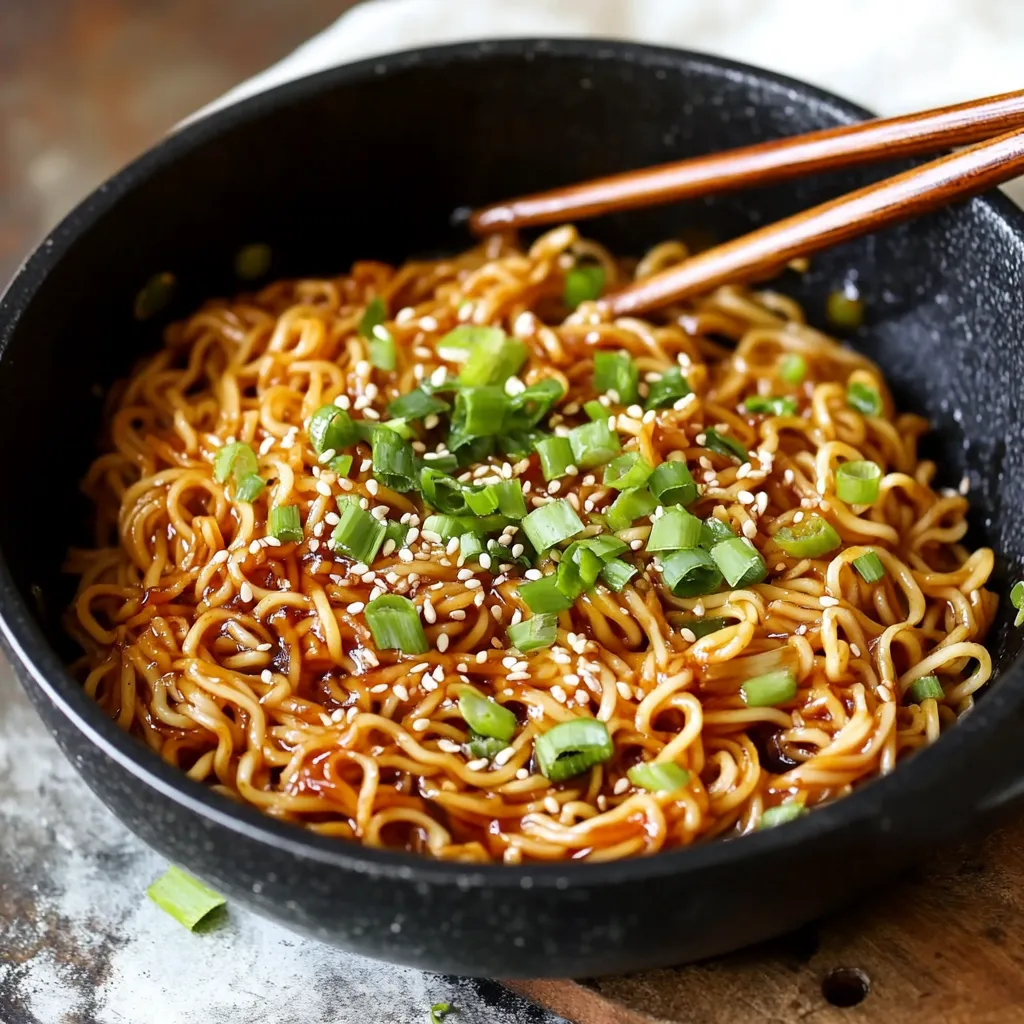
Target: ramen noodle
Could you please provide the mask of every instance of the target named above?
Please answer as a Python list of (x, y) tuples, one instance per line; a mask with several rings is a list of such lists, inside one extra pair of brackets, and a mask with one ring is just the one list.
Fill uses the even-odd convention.
[(685, 258), (684, 245), (667, 241), (636, 261), (620, 260), (567, 225), (525, 247), (496, 235), (465, 254), (399, 266), (360, 261), (342, 278), (289, 280), (205, 306), (166, 330), (162, 347), (112, 393), (105, 446), (83, 482), (95, 510), (95, 546), (68, 556), (80, 584), (68, 620), (85, 653), (77, 667), (90, 697), (167, 762), (221, 793), (324, 835), (460, 861), (614, 860), (778, 825), (889, 771), (956, 721), (992, 672), (983, 639), (995, 613), (991, 550), (965, 548), (965, 494), (931, 486), (936, 467), (916, 454), (927, 421), (897, 411), (876, 365), (807, 324), (800, 306), (780, 293), (729, 287), (647, 319), (611, 318), (599, 296)]

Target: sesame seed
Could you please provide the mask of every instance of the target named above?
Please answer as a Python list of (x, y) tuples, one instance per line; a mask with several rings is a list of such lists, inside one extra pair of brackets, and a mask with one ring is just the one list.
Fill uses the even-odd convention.
[(475, 760), (468, 762), (466, 768), (472, 771), (480, 771), (487, 767), (488, 763), (489, 763), (487, 758), (480, 758)]
[(365, 486), (368, 493), (372, 496), (377, 496), (379, 489), (379, 485), (377, 481), (373, 479), (366, 481)]
[(349, 604), (346, 608), (347, 613), (355, 615), (360, 613), (364, 610), (365, 606), (364, 602), (357, 601)]
[(656, 418), (656, 410), (648, 410), (642, 417), (642, 423), (647, 424), (653, 423)]
[(262, 652), (270, 651), (273, 646), (271, 643), (261, 643), (257, 645), (256, 650)]
[(412, 724), (412, 728), (418, 732), (423, 732), (429, 727), (430, 723), (429, 719), (422, 718), (415, 720)]
[(850, 650), (854, 657), (861, 657), (861, 650), (857, 644), (850, 644)]
[(543, 803), (544, 808), (549, 814), (556, 815), (560, 814), (560, 806), (557, 800), (553, 796), (549, 795), (544, 798)]
[(745, 537), (749, 539), (753, 539), (756, 536), (757, 530), (756, 524), (751, 520), (746, 520), (742, 525), (742, 532)]
[(683, 640), (689, 643), (695, 643), (697, 638), (694, 632), (688, 628), (681, 628), (680, 633)]
[(495, 763), (502, 766), (508, 762), (515, 754), (515, 748), (510, 746), (500, 751), (494, 758)]
[(529, 771), (525, 768), (521, 768), (516, 771), (515, 777), (520, 780), (524, 780), (529, 777)]
[(458, 744), (446, 738), (443, 738), (438, 741), (438, 748), (443, 751), (449, 753), (458, 753), (461, 749)]
[(630, 542), (630, 548), (635, 551), (640, 549), (643, 545), (643, 541), (640, 539), (636, 539)]
[(253, 599), (253, 592), (251, 586), (248, 582), (243, 582), (239, 589), (239, 598), (245, 603), (250, 603)]
[(437, 650), (442, 653), (448, 649), (449, 643), (449, 637), (446, 633), (442, 633), (438, 636), (437, 643)]
[(316, 491), (320, 494), (327, 497), (331, 496), (331, 490), (328, 484), (322, 480), (318, 480), (316, 486)]
[(481, 651), (476, 654), (475, 659), (478, 664), (482, 664), (486, 662), (488, 655), (486, 651)]
[(819, 598), (819, 602), (822, 607), (831, 607), (838, 606), (840, 602), (835, 597), (827, 596), (827, 595)]
[(414, 558), (413, 553), (408, 548), (404, 548), (399, 551), (398, 556), (401, 561), (406, 562), (412, 562)]
[(804, 518), (804, 511), (799, 511), (794, 514), (793, 520), (794, 524), (800, 523)]
[(435, 624), (437, 618), (435, 609), (428, 597), (423, 604), (422, 611), (423, 617), (428, 624)]
[(621, 681), (616, 683), (616, 688), (619, 694), (623, 699), (628, 700), (632, 699), (632, 692), (629, 686), (624, 682)]
[(268, 669), (263, 669), (260, 676), (262, 682), (266, 684), (271, 684), (273, 681), (273, 676), (272, 672)]
[[(480, 580), (476, 579), (470, 579), (465, 582), (466, 589), (478, 589), (482, 587)], [(479, 596), (483, 598), (482, 592)]]
[(613, 788), (614, 794), (619, 795), (623, 794), (629, 789), (630, 784), (627, 778), (624, 777), (617, 780)]
[(551, 695), (560, 703), (565, 704), (567, 700), (567, 695), (564, 689), (559, 684), (551, 687)]
[(486, 570), (491, 568), (491, 557), (487, 552), (482, 552), (479, 556), (478, 561), (482, 568)]
[(388, 691), (388, 684), (382, 683), (374, 686), (370, 688), (370, 693), (382, 693)]
[(750, 491), (742, 490), (736, 495), (739, 502), (744, 505), (751, 505), (755, 500), (754, 496)]
[(540, 580), (543, 576), (543, 572), (534, 568), (532, 568), (525, 571), (524, 575), (527, 580)]

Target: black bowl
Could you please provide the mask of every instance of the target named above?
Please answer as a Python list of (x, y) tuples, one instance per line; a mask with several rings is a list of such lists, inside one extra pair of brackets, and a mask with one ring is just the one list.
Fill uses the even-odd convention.
[[(425, 49), (335, 69), (245, 101), (179, 131), (96, 191), (49, 236), (21, 270), (0, 305), (0, 436), (8, 485), (0, 524), (0, 626), (27, 691), (65, 752), (98, 796), (139, 836), (237, 901), (321, 940), (388, 960), (451, 973), (508, 976), (577, 975), (648, 968), (715, 954), (795, 927), (980, 821), (984, 809), (1003, 801), (1019, 774), (1024, 679), (1015, 661), (1021, 644), (1004, 607), (991, 642), (999, 676), (970, 717), (891, 775), (795, 823), (754, 836), (622, 863), (511, 867), (440, 863), (315, 836), (232, 803), (185, 779), (105, 718), (68, 675), (60, 615), (72, 589), (60, 568), (66, 545), (80, 536), (86, 512), (75, 485), (93, 453), (103, 391), (157, 339), (160, 323), (135, 321), (132, 302), (151, 274), (172, 271), (180, 286), (162, 321), (181, 315), (209, 295), (234, 291), (233, 258), (246, 242), (270, 243), (275, 275), (339, 272), (355, 258), (399, 259), (419, 251), (462, 248), (468, 239), (450, 216), (456, 208), (631, 167), (857, 120), (866, 112), (809, 86), (729, 62), (679, 51), (600, 41), (511, 41)], [(969, 476), (976, 532), (1001, 554), (995, 585), (1003, 589), (1024, 562), (1024, 452), (1019, 429), (1024, 399), (1023, 218), (1005, 199), (994, 195), (829, 252), (801, 279), (787, 282), (818, 319), (827, 291), (854, 275), (868, 303), (869, 321), (853, 342), (882, 364), (903, 406), (925, 411), (934, 421), (941, 476), (952, 486)], [(730, 236), (841, 193), (895, 168), (806, 178), (799, 183), (602, 219), (586, 229), (626, 252), (686, 230)]]

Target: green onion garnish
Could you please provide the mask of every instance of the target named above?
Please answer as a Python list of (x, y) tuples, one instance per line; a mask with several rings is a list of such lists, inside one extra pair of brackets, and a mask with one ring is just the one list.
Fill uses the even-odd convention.
[(560, 781), (577, 775), (596, 765), (608, 760), (614, 755), (614, 745), (604, 722), (589, 718), (576, 718), (558, 724), (535, 739), (534, 752), (541, 773), (551, 781)]
[(882, 579), (886, 573), (884, 565), (876, 552), (871, 551), (853, 560), (853, 565), (856, 570), (867, 583), (874, 583)]
[(247, 476), (256, 474), (258, 469), (257, 457), (251, 446), (243, 442), (238, 442), (225, 445), (218, 450), (214, 462), (214, 478), (217, 483), (225, 483), (231, 476), (237, 482)]
[(673, 792), (686, 786), (689, 781), (689, 772), (673, 762), (639, 762), (628, 770), (627, 775), (630, 782), (634, 785), (651, 792)]
[(722, 541), (712, 548), (710, 554), (713, 560), (730, 586), (734, 588), (760, 583), (767, 576), (767, 567), (761, 555), (746, 537), (741, 537)]
[(329, 467), (334, 473), (341, 477), (347, 477), (352, 468), (353, 460), (353, 456), (349, 454), (335, 456), (330, 460)]
[(584, 527), (572, 505), (566, 499), (561, 499), (535, 509), (522, 520), (522, 530), (538, 552), (543, 552), (569, 539), (582, 531)]
[(472, 731), (482, 736), (488, 736), (508, 742), (514, 736), (518, 726), (515, 714), (492, 699), (486, 697), (471, 686), (465, 685), (458, 688), (458, 701), (460, 713)]
[(672, 405), (680, 399), (691, 393), (691, 388), (679, 367), (671, 367), (665, 371), (660, 379), (651, 383), (645, 405), (647, 411)]
[[(469, 494), (465, 492), (461, 484), (455, 478), (426, 466), (420, 470), (420, 488), (428, 505), (442, 514), (463, 515), (470, 511), (478, 512), (468, 504)], [(481, 514), (494, 511), (497, 506), (496, 500), (494, 506), (485, 510)]]
[(784, 526), (776, 532), (773, 539), (786, 554), (799, 558), (818, 558), (833, 551), (841, 546), (841, 538), (832, 525), (820, 515), (809, 515), (800, 522), (792, 526)]
[(270, 510), (269, 521), (269, 532), (275, 538), (283, 542), (301, 542), (303, 538), (303, 532), (299, 508), (292, 505), (286, 506), (275, 506)]
[(702, 549), (691, 549), (675, 552), (662, 561), (662, 576), (665, 584), (676, 597), (694, 597), (713, 593), (722, 584), (722, 574), (710, 555)]
[(610, 428), (608, 417), (578, 426), (570, 430), (568, 437), (572, 450), (574, 464), (580, 468), (588, 468), (602, 465), (610, 461), (621, 451), (621, 444), (617, 433)]
[(374, 328), (384, 323), (388, 314), (387, 305), (382, 297), (376, 296), (368, 302), (358, 325), (358, 333), (367, 339), (372, 336)]
[(907, 699), (909, 703), (919, 704), (928, 699), (940, 700), (945, 696), (941, 683), (936, 675), (930, 674), (919, 678), (913, 682), (907, 693)]
[(700, 543), (702, 547), (709, 551), (717, 544), (725, 540), (734, 539), (737, 535), (730, 525), (712, 516), (705, 520)]
[(408, 655), (425, 653), (429, 647), (416, 607), (410, 599), (397, 594), (384, 594), (366, 604), (365, 618), (373, 636), (375, 645), (379, 650), (394, 649)]
[[(495, 484), (476, 487), (466, 487), (462, 489), (464, 500), (470, 512), (479, 515), (487, 515), (498, 511), (498, 493)], [(453, 481), (458, 487), (458, 481)], [(426, 497), (426, 490), (423, 491)]]
[(794, 800), (764, 810), (757, 826), (758, 830), (772, 828), (796, 819), (804, 814), (806, 810), (802, 803)]
[(797, 691), (797, 683), (794, 675), (790, 670), (782, 669), (749, 679), (740, 686), (740, 695), (748, 707), (760, 707), (777, 706), (793, 699)]
[(844, 463), (836, 469), (836, 495), (843, 501), (849, 504), (869, 505), (874, 503), (879, 495), (882, 470), (874, 461), (858, 460)]
[(550, 481), (564, 476), (568, 467), (573, 463), (573, 453), (568, 438), (559, 436), (550, 436), (538, 442), (536, 448), (545, 480)]
[(504, 336), (504, 332), (499, 328), (464, 324), (455, 328), (437, 341), (435, 347), (440, 358), (448, 362), (465, 363), (468, 359), (471, 352), (478, 344), (483, 343), (497, 344)]
[(635, 520), (643, 516), (650, 515), (658, 505), (658, 501), (647, 488), (638, 488), (621, 492), (606, 512), (608, 527), (613, 532), (618, 532), (631, 526)]
[(653, 467), (636, 451), (630, 451), (618, 456), (605, 466), (603, 484), (617, 490), (624, 490), (644, 486), (653, 471)]
[(685, 462), (681, 460), (663, 462), (654, 469), (650, 476), (648, 487), (662, 505), (690, 505), (698, 496), (698, 489)]
[(450, 1003), (436, 1003), (431, 1006), (431, 1014), (429, 1024), (442, 1024), (444, 1017), (448, 1014), (452, 1012), (453, 1008)]
[(580, 594), (594, 586), (603, 566), (602, 560), (591, 549), (575, 543), (567, 548), (560, 561), (556, 573), (557, 588), (568, 598), (574, 601)]
[(864, 305), (857, 295), (855, 290), (848, 286), (846, 289), (832, 291), (828, 296), (826, 304), (826, 317), (833, 326), (847, 331), (856, 329), (863, 323), (864, 311)]
[(551, 647), (557, 638), (557, 616), (553, 614), (536, 615), (524, 621), (509, 626), (507, 631), (510, 644), (524, 654), (534, 650)]
[(249, 474), (238, 480), (235, 486), (235, 500), (242, 502), (252, 502), (262, 493), (266, 486), (266, 482), (256, 474)]
[(417, 388), (391, 401), (388, 406), (388, 413), (390, 417), (411, 420), (422, 419), (432, 414), (437, 415), (447, 413), (451, 407), (448, 402), (428, 393), (421, 388)]
[(626, 352), (597, 351), (594, 356), (594, 390), (600, 394), (614, 393), (614, 400), (623, 405), (631, 405), (637, 401), (639, 376), (637, 366)]
[(1010, 601), (1012, 606), (1018, 611), (1014, 625), (1018, 627), (1024, 624), (1024, 581), (1019, 581), (1011, 588), (1010, 595)]
[(587, 401), (583, 404), (583, 408), (591, 421), (594, 421), (608, 418), (610, 414), (608, 407), (596, 399)]
[(528, 358), (528, 349), (525, 343), (518, 338), (510, 337), (498, 328), (482, 328), (476, 336), (458, 377), (458, 383), (464, 386), (475, 387), (490, 385), (503, 385), (506, 380), (518, 372)]
[(225, 905), (226, 899), (177, 867), (172, 867), (148, 888), (147, 893), (150, 899), (188, 929), (193, 930), (216, 909)]
[(797, 403), (792, 397), (749, 396), (744, 403), (744, 409), (749, 413), (776, 416), (794, 416), (797, 411)]
[(508, 745), (505, 741), (492, 737), (485, 737), (471, 731), (464, 748), (472, 759), (483, 758), (491, 760)]
[(500, 515), (476, 516), (469, 515), (455, 516), (445, 514), (429, 515), (422, 525), (423, 531), (436, 534), (446, 541), (466, 533), (471, 533), (481, 536), (501, 530), (510, 523), (509, 519)]
[(723, 434), (712, 428), (708, 428), (705, 432), (705, 447), (709, 450), (718, 454), (744, 462), (748, 460), (749, 454), (745, 447), (736, 439)]
[(499, 386), (482, 386), (465, 389), (456, 394), (454, 415), (452, 427), (467, 437), (480, 437), (497, 435), (503, 433), (507, 413), (510, 407), (510, 399)]
[(476, 560), (480, 554), (486, 550), (485, 544), (482, 538), (472, 533), (466, 533), (461, 535), (459, 542), (459, 555), (467, 561)]
[(404, 492), (414, 489), (417, 483), (416, 461), (415, 454), (410, 443), (392, 431), (385, 429), (375, 429), (372, 435), (372, 468), (375, 479), (389, 489), (400, 492)]
[(681, 624), (681, 628), (689, 629), (698, 640), (706, 636), (724, 629), (729, 624), (726, 619), (718, 617), (691, 618)]
[(806, 361), (803, 356), (795, 353), (789, 353), (780, 360), (778, 370), (779, 376), (788, 384), (796, 386), (803, 382), (806, 377), (808, 369)]
[(409, 526), (397, 521), (387, 521), (385, 532), (385, 545), (389, 539), (394, 543), (394, 548), (399, 549), (407, 546), (405, 541), (409, 531)]
[(498, 503), (498, 510), (500, 514), (514, 520), (521, 520), (527, 515), (527, 509), (521, 483), (517, 478), (508, 480), (503, 480), (496, 484), (492, 485), (495, 489)]
[(387, 371), (392, 371), (396, 368), (397, 358), (396, 344), (391, 334), (381, 324), (374, 328), (367, 345), (370, 364), (375, 367)]
[(567, 596), (559, 587), (556, 574), (549, 574), (541, 579), (520, 583), (518, 589), (519, 597), (535, 615), (548, 614), (556, 614), (571, 608), (576, 598)]
[(320, 454), (328, 450), (339, 451), (356, 443), (360, 437), (348, 413), (332, 404), (321, 406), (314, 412), (309, 422), (308, 435), (315, 451)]
[(615, 592), (620, 592), (638, 572), (637, 568), (625, 561), (617, 558), (613, 558), (603, 564), (599, 577)]
[(339, 521), (331, 535), (330, 546), (333, 551), (347, 556), (357, 563), (371, 564), (384, 541), (386, 530), (385, 524), (360, 507), (355, 501), (341, 501), (339, 505)]
[(847, 405), (866, 416), (876, 417), (881, 415), (883, 406), (880, 394), (877, 390), (859, 381), (851, 381), (847, 387), (846, 395)]
[(695, 548), (699, 541), (703, 525), (700, 519), (680, 507), (669, 508), (655, 520), (646, 543), (646, 551), (674, 551)]
[(586, 548), (593, 552), (602, 562), (606, 562), (628, 550), (629, 546), (623, 541), (609, 534), (603, 534), (597, 537), (587, 538), (576, 542), (570, 547), (578, 549)]
[(574, 311), (582, 302), (596, 300), (600, 295), (604, 287), (606, 276), (603, 266), (596, 264), (581, 264), (573, 268), (566, 274), (564, 292), (564, 301), (567, 308)]

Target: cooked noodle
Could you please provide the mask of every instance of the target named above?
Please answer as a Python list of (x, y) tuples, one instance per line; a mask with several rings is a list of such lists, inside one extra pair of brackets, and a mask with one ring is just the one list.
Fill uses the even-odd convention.
[[(162, 350), (141, 364), (112, 398), (106, 447), (84, 481), (96, 515), (95, 548), (71, 552), (68, 569), (81, 578), (70, 625), (86, 652), (79, 665), (86, 690), (116, 721), (197, 782), (323, 834), (450, 859), (519, 861), (610, 860), (755, 830), (765, 810), (788, 800), (809, 807), (843, 796), (939, 736), (965, 712), (992, 669), (983, 641), (997, 602), (984, 587), (993, 567), (992, 551), (965, 549), (967, 498), (932, 486), (935, 465), (916, 456), (925, 420), (895, 411), (881, 374), (870, 361), (805, 324), (800, 306), (780, 294), (731, 287), (650, 320), (609, 318), (591, 301), (569, 314), (561, 302), (567, 270), (582, 258), (603, 266), (608, 288), (686, 257), (682, 244), (667, 242), (630, 264), (564, 226), (543, 236), (526, 252), (498, 236), (459, 257), (391, 266), (361, 261), (346, 277), (273, 283), (258, 293), (212, 302), (167, 330)], [(463, 570), (457, 546), (423, 539), (421, 495), (390, 491), (372, 477), (368, 444), (359, 443), (348, 479), (328, 470), (306, 436), (312, 412), (330, 401), (367, 420), (387, 419), (386, 404), (444, 368), (434, 343), (460, 323), (500, 326), (530, 348), (523, 384), (554, 376), (566, 389), (547, 429), (586, 423), (595, 349), (625, 350), (636, 360), (643, 394), (667, 367), (680, 366), (693, 393), (656, 412), (610, 405), (622, 443), (652, 464), (685, 458), (702, 492), (689, 511), (726, 522), (763, 552), (769, 570), (765, 582), (695, 598), (672, 597), (644, 545), (652, 527), (647, 516), (619, 534), (641, 572), (619, 593), (599, 584), (560, 615), (555, 646), (522, 656), (510, 652), (506, 627), (530, 614), (518, 594), (522, 567)], [(616, 751), (610, 759), (564, 782), (548, 782), (532, 759), (535, 736), (576, 715), (605, 721)], [(497, 456), (472, 473), (522, 480), (529, 508), (566, 498), (585, 520), (614, 499), (596, 467), (547, 485), (534, 457)], [(409, 527), (409, 548), (386, 545), (369, 567), (332, 553), (328, 542), (344, 496)], [(364, 609), (373, 591), (407, 595), (419, 608), (430, 649), (422, 656), (375, 650)], [(471, 757), (456, 694), (465, 682), (517, 712), (519, 729), (507, 748), (491, 759)], [(250, 504), (212, 473), (217, 449), (236, 440), (251, 443), (268, 488)], [(786, 555), (771, 536), (813, 514), (829, 520), (842, 547), (818, 559)], [(357, 326), (370, 298), (384, 298), (398, 357), (394, 373), (374, 369)], [(883, 468), (879, 498), (865, 507), (845, 504), (834, 494), (837, 465), (864, 458)], [(738, 689), (745, 680), (781, 668), (796, 676), (798, 694), (779, 706), (747, 707)], [(625, 777), (636, 761), (656, 759), (688, 769), (689, 783), (674, 792), (647, 792)], [(270, 505), (297, 505), (305, 538), (283, 545), (267, 534)], [(741, 409), (747, 396), (786, 393), (799, 400), (796, 415), (753, 415)], [(845, 401), (850, 381), (864, 383), (882, 395), (882, 415), (864, 416)], [(709, 427), (728, 434), (752, 453), (744, 463), (706, 447)], [(804, 357), (807, 379), (793, 388), (779, 382), (780, 358), (792, 352)], [(945, 697), (904, 703), (915, 679), (936, 673)], [(873, 549), (887, 572), (871, 585), (852, 569), (853, 560)], [(418, 453), (444, 443), (434, 418), (418, 425)], [(696, 640), (688, 623), (722, 617), (726, 626)]]

